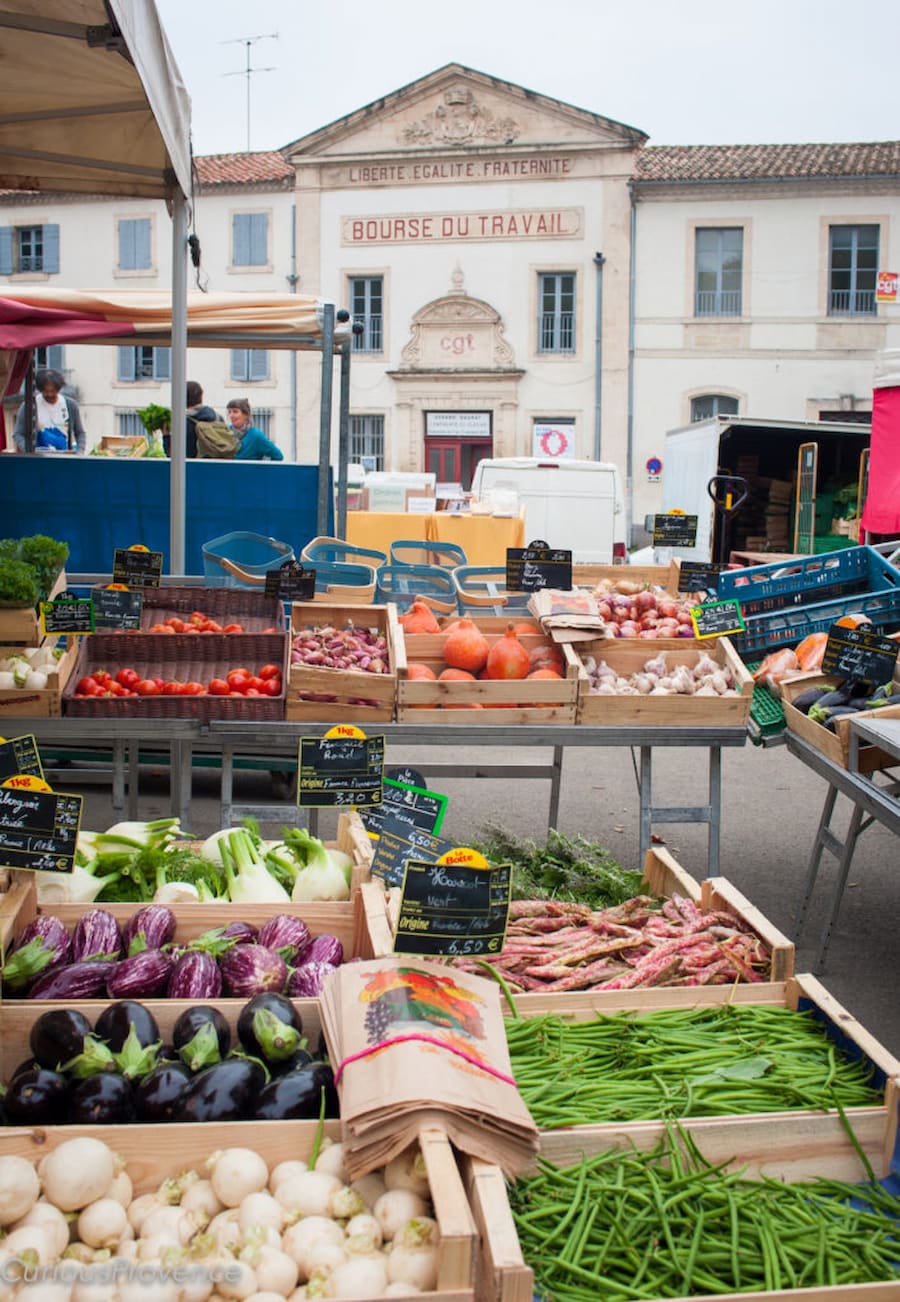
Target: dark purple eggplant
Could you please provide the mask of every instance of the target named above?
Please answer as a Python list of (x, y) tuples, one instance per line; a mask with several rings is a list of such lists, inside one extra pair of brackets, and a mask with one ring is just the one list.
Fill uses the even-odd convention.
[(292, 998), (316, 998), (321, 994), (325, 982), (337, 969), (333, 964), (322, 961), (304, 962), (292, 971), (288, 984), (287, 993)]
[(35, 1058), (29, 1058), (20, 1062), (13, 1071), (10, 1077), (10, 1081), (24, 1072), (40, 1069), (41, 1065)]
[(71, 1124), (125, 1124), (135, 1120), (134, 1094), (131, 1084), (121, 1076), (106, 1073), (83, 1081), (71, 1093), (69, 1120)]
[(92, 909), (81, 916), (72, 934), (72, 957), (75, 962), (117, 961), (123, 954), (122, 933), (114, 916), (104, 909)]
[(173, 1029), (173, 1043), (181, 1059), (193, 1073), (226, 1058), (231, 1045), (231, 1030), (224, 1016), (214, 1007), (199, 1005), (184, 1011), (177, 1020)]
[(317, 1083), (325, 1093), (325, 1117), (331, 1119), (338, 1118), (340, 1114), (339, 1099), (332, 1069), (328, 1063), (322, 1062), (314, 1062), (310, 1069)]
[(106, 982), (112, 970), (110, 963), (104, 961), (76, 962), (75, 963), (55, 968), (45, 973), (27, 992), (27, 998), (62, 1002), (75, 1001), (104, 996), (106, 989)]
[(123, 943), (128, 957), (147, 950), (160, 949), (174, 939), (177, 923), (174, 912), (164, 905), (152, 904), (139, 909), (128, 921), (123, 929)]
[(81, 1080), (105, 1073), (115, 1073), (117, 1069), (116, 1059), (109, 1046), (96, 1036), (92, 1034), (85, 1037), (82, 1047), (73, 1057), (60, 1064), (56, 1069), (71, 1079)]
[(310, 933), (308, 927), (300, 918), (285, 914), (279, 914), (267, 921), (260, 930), (256, 942), (279, 953), (286, 963), (291, 964), (297, 956), (310, 942)]
[(298, 956), (297, 961), (298, 966), (316, 962), (326, 962), (336, 967), (341, 965), (343, 961), (343, 947), (341, 942), (336, 936), (329, 934), (325, 934), (314, 937)]
[(281, 1076), (298, 1070), (310, 1064), (314, 1061), (312, 1053), (306, 1048), (296, 1049), (286, 1060), (275, 1063), (270, 1062), (267, 1064), (274, 1075)]
[(808, 689), (793, 699), (790, 703), (794, 708), (806, 714), (812, 706), (818, 703), (827, 693), (828, 689), (819, 687), (814, 687)]
[(256, 940), (258, 932), (256, 928), (251, 924), (239, 920), (230, 923), (224, 930), (223, 935), (225, 937), (235, 939), (240, 943), (251, 943)]
[(266, 1076), (260, 1064), (243, 1059), (230, 1059), (206, 1069), (195, 1076), (182, 1097), (180, 1114), (173, 1119), (188, 1122), (224, 1121), (245, 1119), (253, 1114), (254, 1105)]
[(57, 918), (51, 915), (42, 915), (27, 924), (19, 937), (14, 950), (2, 968), (2, 979), (4, 988), (13, 993), (23, 989), (43, 972), (70, 962), (72, 957), (71, 943), (65, 925)]
[(169, 998), (187, 1000), (216, 998), (222, 993), (222, 976), (216, 961), (211, 955), (201, 952), (188, 952), (178, 959), (171, 972), (165, 992)]
[(10, 1082), (3, 1102), (11, 1124), (38, 1126), (64, 1124), (68, 1118), (70, 1089), (68, 1081), (61, 1074), (43, 1069), (20, 1073)]
[(289, 999), (277, 993), (271, 992), (254, 996), (246, 1003), (239, 1016), (237, 1030), (241, 1045), (250, 1056), (260, 1058), (267, 1064), (283, 1062), (299, 1049), (304, 1047), (302, 1019)]
[(167, 1063), (157, 1067), (138, 1084), (134, 1092), (135, 1117), (138, 1121), (151, 1122), (169, 1122), (181, 1119), (182, 1100), (193, 1078), (189, 1070), (180, 1063)]
[(126, 998), (145, 999), (164, 994), (174, 965), (170, 955), (159, 949), (146, 949), (115, 964), (107, 982), (108, 993), (115, 998)]
[(258, 944), (241, 944), (223, 954), (220, 960), (220, 968), (225, 989), (232, 996), (248, 999), (257, 994), (271, 992), (279, 993), (284, 989), (288, 974), (288, 968), (281, 956)]
[(139, 1045), (145, 1048), (159, 1043), (161, 1038), (158, 1024), (150, 1011), (139, 1002), (128, 1000), (121, 1000), (106, 1007), (98, 1017), (95, 1024), (94, 1033), (105, 1041), (113, 1052), (120, 1053), (133, 1029)]
[(828, 711), (828, 716), (824, 723), (825, 728), (832, 733), (836, 733), (836, 727), (835, 722), (838, 717), (855, 714), (859, 712), (858, 708), (848, 705), (830, 707)]
[(87, 1018), (76, 1009), (52, 1009), (40, 1015), (32, 1025), (29, 1037), (29, 1046), (35, 1059), (41, 1066), (51, 1070), (57, 1070), (60, 1064), (68, 1061), (82, 1051), (86, 1037), (90, 1036), (92, 1028)]
[(335, 1118), (339, 1115), (337, 1100), (330, 1069), (326, 1065), (317, 1063), (304, 1066), (297, 1070), (278, 1077), (263, 1088), (254, 1109), (254, 1120), (318, 1119), (322, 1105), (322, 1093), (325, 1092), (325, 1117)]

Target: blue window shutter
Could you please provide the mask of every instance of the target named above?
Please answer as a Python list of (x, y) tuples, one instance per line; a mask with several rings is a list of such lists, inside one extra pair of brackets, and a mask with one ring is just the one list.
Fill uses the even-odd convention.
[(242, 382), (247, 380), (247, 349), (231, 349), (230, 377), (233, 382)]
[(263, 266), (267, 264), (268, 258), (268, 215), (264, 213), (251, 214), (250, 229), (250, 263), (255, 266)]
[(238, 266), (245, 266), (250, 264), (250, 214), (233, 214), (233, 265)]
[(47, 273), (58, 273), (60, 269), (60, 241), (58, 224), (49, 224), (42, 227), (43, 248), (43, 270)]
[(154, 349), (154, 365), (153, 370), (155, 379), (161, 380), (170, 378), (170, 349), (167, 347), (158, 347)]
[(269, 354), (267, 350), (251, 349), (249, 353), (249, 380), (254, 381), (266, 380), (269, 376)]
[(0, 227), (0, 275), (13, 275), (13, 228), (9, 226)]
[(117, 378), (121, 381), (134, 381), (135, 377), (135, 351), (133, 347), (127, 346), (119, 346), (117, 350), (118, 356), (118, 371)]
[(62, 345), (52, 345), (47, 347), (46, 354), (47, 360), (46, 364), (49, 369), (64, 370), (64, 350)]
[(134, 235), (134, 263), (135, 269), (150, 269), (151, 265), (150, 232), (150, 220), (146, 218), (133, 221)]
[(127, 220), (120, 220), (118, 224), (118, 266), (120, 270), (135, 270), (135, 260), (134, 222)]

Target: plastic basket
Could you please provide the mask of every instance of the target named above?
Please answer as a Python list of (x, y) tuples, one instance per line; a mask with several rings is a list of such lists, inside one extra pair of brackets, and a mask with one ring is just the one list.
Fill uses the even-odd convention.
[(294, 550), (289, 544), (250, 532), (232, 532), (203, 544), (202, 551), (205, 579), (212, 586), (249, 587), (264, 587), (267, 572), (294, 558)]
[(464, 548), (451, 542), (432, 542), (424, 540), (398, 540), (391, 543), (390, 551), (390, 563), (394, 566), (435, 566), (451, 569), (469, 564)]
[(344, 563), (359, 564), (374, 568), (386, 562), (388, 558), (384, 552), (352, 544), (338, 538), (322, 536), (313, 539), (302, 548), (300, 560), (312, 566), (323, 564)]
[(518, 613), (526, 610), (530, 592), (509, 591), (506, 586), (506, 567), (482, 566), (460, 566), (453, 571), (460, 613), (492, 613), (499, 616), (512, 612)]
[(314, 600), (318, 602), (329, 602), (343, 604), (371, 604), (374, 598), (376, 585), (375, 572), (371, 566), (362, 564), (330, 563), (316, 561), (309, 564), (315, 570), (316, 578)]
[[(757, 684), (754, 688), (750, 710), (750, 717), (756, 727), (761, 738), (776, 736), (784, 732), (787, 726), (785, 713), (780, 699), (764, 686)], [(745, 666), (751, 674), (758, 667), (758, 662), (754, 661)]]
[(376, 603), (394, 602), (402, 611), (408, 609), (414, 600), (421, 600), (439, 614), (452, 614), (458, 610), (457, 594), (452, 573), (436, 565), (383, 565), (376, 572)]

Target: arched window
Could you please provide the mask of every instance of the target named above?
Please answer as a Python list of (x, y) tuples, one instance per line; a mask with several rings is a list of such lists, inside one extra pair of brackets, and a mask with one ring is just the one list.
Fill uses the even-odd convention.
[(738, 402), (736, 398), (720, 394), (706, 394), (691, 399), (691, 419), (692, 423), (718, 416), (738, 415)]

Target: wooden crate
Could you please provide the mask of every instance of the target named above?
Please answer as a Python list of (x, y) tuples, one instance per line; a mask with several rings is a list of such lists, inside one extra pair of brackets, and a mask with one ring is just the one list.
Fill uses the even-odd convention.
[[(67, 1139), (83, 1136), (97, 1137), (123, 1158), (136, 1195), (153, 1192), (164, 1179), (201, 1166), (213, 1152), (240, 1144), (254, 1148), (271, 1168), (287, 1158), (306, 1159), (312, 1148), (318, 1122), (267, 1121), (254, 1123), (250, 1144), (231, 1123), (203, 1123), (109, 1126), (67, 1126), (33, 1129), (22, 1127), (0, 1129), (3, 1152), (36, 1161)], [(420, 1302), (474, 1302), (475, 1226), (451, 1145), (444, 1129), (429, 1126), (422, 1129), (419, 1138), (440, 1235), (438, 1251), (438, 1290), (409, 1295)], [(325, 1122), (325, 1134), (335, 1140), (340, 1139), (340, 1121)]]
[[(329, 625), (341, 627), (351, 624), (377, 629), (386, 636), (390, 673), (380, 675), (357, 671), (331, 669), (317, 666), (291, 665), (288, 678), (285, 717), (288, 721), (340, 722), (362, 724), (392, 721), (394, 715), (397, 678), (398, 649), (402, 644), (395, 605), (335, 605), (322, 602), (295, 603), (292, 608), (291, 640), (305, 628)], [(327, 701), (303, 699), (306, 694), (334, 698)], [(350, 703), (361, 699), (370, 700), (378, 704), (364, 705)]]
[(146, 436), (117, 436), (107, 435), (100, 438), (97, 448), (103, 453), (115, 458), (133, 459), (146, 456), (148, 448), (148, 442)]
[[(745, 727), (749, 719), (754, 684), (751, 676), (728, 638), (700, 639), (599, 639), (575, 644), (574, 649), (581, 666), (579, 681), (578, 722), (585, 725), (685, 727), (710, 726)], [(614, 696), (591, 692), (588, 675), (583, 665), (583, 656), (592, 655), (598, 663), (603, 660), (625, 677), (635, 672), (661, 651), (665, 651), (669, 665), (694, 664), (703, 651), (720, 666), (729, 668), (734, 676), (739, 694), (720, 697), (705, 697), (685, 695), (657, 696)]]
[[(0, 606), (0, 644), (11, 646), (36, 646), (40, 644), (41, 637), (39, 613), (36, 607), (12, 607)], [(50, 590), (49, 599), (53, 599), (66, 590), (67, 584), (66, 572), (63, 568), (59, 573)]]
[(657, 588), (674, 595), (678, 595), (678, 582), (681, 561), (675, 558), (666, 565), (651, 565), (647, 566), (573, 564), (573, 587), (595, 588), (599, 583), (610, 582), (629, 581), (643, 586)]
[[(788, 728), (842, 769), (849, 769), (850, 728), (849, 721), (854, 718), (871, 719), (900, 718), (900, 706), (885, 706), (875, 710), (862, 711), (855, 715), (844, 715), (835, 720), (836, 731), (832, 733), (824, 726), (811, 719), (791, 703), (796, 697), (811, 687), (835, 687), (840, 680), (817, 673), (812, 673), (784, 680), (781, 685), (782, 704)], [(858, 750), (858, 772), (870, 773), (881, 768), (895, 766), (896, 759), (876, 746), (860, 742)]]
[[(7, 735), (2, 720), (10, 718), (60, 717), (62, 712), (62, 693), (76, 662), (78, 651), (78, 638), (70, 638), (65, 652), (48, 674), (47, 688), (41, 689), (0, 689), (0, 735)], [(0, 647), (0, 659), (6, 658), (20, 648), (11, 647)], [(50, 637), (49, 642), (53, 643), (57, 640)]]
[[(565, 678), (505, 681), (484, 680), (458, 681), (409, 680), (408, 663), (426, 663), (438, 674), (445, 666), (442, 650), (446, 634), (406, 636), (400, 629), (397, 665), (397, 718), (399, 722), (434, 723), (448, 722), (447, 710), (466, 710), (458, 720), (449, 715), (449, 721), (480, 725), (521, 723), (552, 724), (575, 723), (579, 684), (580, 663), (568, 643), (557, 646), (565, 662)], [(476, 622), (492, 646), (502, 635), (511, 620), (501, 620), (502, 629), (487, 632), (480, 617)], [(551, 640), (537, 631), (520, 639), (529, 651)]]
[(533, 1271), (524, 1261), (507, 1195), (505, 1179), (499, 1166), (463, 1155), (460, 1162), (463, 1181), (478, 1232), (475, 1279), (475, 1302), (532, 1302), (534, 1295)]

